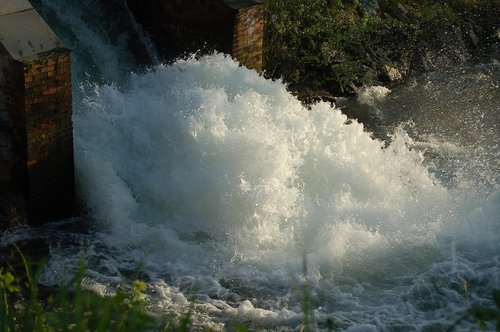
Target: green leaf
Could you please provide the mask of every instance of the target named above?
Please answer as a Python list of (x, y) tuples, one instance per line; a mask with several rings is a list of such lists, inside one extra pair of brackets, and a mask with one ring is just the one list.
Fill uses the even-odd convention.
[(233, 322), (232, 325), (235, 330), (239, 332), (248, 332), (248, 329), (242, 324), (238, 322)]
[(9, 285), (7, 288), (8, 291), (12, 293), (18, 293), (20, 292), (20, 288), (14, 285)]
[(147, 287), (147, 286), (144, 282), (139, 280), (135, 280), (134, 282), (133, 280), (133, 285), (138, 291), (142, 292), (146, 291)]
[(5, 289), (9, 292), (12, 293), (17, 292), (21, 292), (17, 284), (16, 286), (17, 281), (15, 277), (9, 272), (5, 273), (7, 274), (1, 275), (0, 276), (0, 287)]
[(5, 285), (7, 286), (14, 282), (15, 278), (10, 272), (7, 272), (7, 273), (4, 278)]

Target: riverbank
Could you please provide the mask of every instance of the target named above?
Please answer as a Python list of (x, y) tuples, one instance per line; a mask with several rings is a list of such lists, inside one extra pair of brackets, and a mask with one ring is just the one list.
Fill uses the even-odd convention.
[(424, 72), (449, 69), (463, 65), (498, 60), (498, 47), (500, 39), (500, 5), (494, 0), (462, 0), (447, 2), (405, 0), (339, 1), (313, 0), (306, 6), (299, 0), (268, 0), (266, 4), (266, 39), (264, 53), (266, 77), (275, 79), (281, 77), (295, 95), (307, 104), (320, 99), (334, 101), (336, 97), (355, 94), (362, 86), (379, 85), (391, 87)]

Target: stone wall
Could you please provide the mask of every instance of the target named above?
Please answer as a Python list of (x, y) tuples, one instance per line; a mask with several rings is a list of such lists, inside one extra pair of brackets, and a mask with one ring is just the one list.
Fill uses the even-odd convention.
[(260, 73), (263, 69), (263, 52), (264, 30), (264, 10), (263, 5), (256, 5), (251, 7), (240, 9), (236, 17), (234, 30), (233, 47), (233, 57), (247, 67), (255, 70)]

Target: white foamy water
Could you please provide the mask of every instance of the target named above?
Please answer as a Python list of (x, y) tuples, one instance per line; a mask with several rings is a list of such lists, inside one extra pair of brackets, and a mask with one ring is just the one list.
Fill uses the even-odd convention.
[[(66, 231), (42, 232), (41, 237), (51, 238), (51, 257), (42, 279), (49, 284), (67, 280), (82, 254), (87, 257), (89, 270), (84, 286), (101, 294), (111, 294), (115, 287), (138, 277), (148, 282), (147, 299), (151, 310), (159, 315), (184, 312), (194, 305), (194, 324), (221, 330), (235, 320), (257, 329), (298, 330), (302, 320), (301, 291), (309, 289), (318, 329), (326, 329), (326, 320), (332, 318), (338, 331), (445, 331), (472, 305), (491, 305), (491, 290), (500, 288), (500, 247), (498, 177), (498, 137), (495, 126), (489, 126), (488, 139), (480, 140), (483, 150), (469, 149), (470, 145), (433, 133), (429, 123), (420, 137), (410, 133), (425, 126), (396, 123), (390, 143), (374, 139), (359, 123), (348, 121), (341, 111), (322, 102), (307, 110), (278, 82), (268, 81), (221, 54), (183, 60), (128, 75), (132, 60), (120, 57), (123, 47), (110, 47), (102, 35), (85, 25), (81, 12), (73, 13), (62, 22), (78, 27), (72, 30), (90, 45), (95, 41), (100, 46), (82, 51), (94, 65), (87, 69), (87, 61), (75, 63), (78, 73), (90, 72), (87, 76), (78, 74), (74, 106), (75, 161), (79, 194), (89, 211), (89, 234), (75, 234), (69, 244)], [(62, 11), (63, 0), (46, 2), (53, 12)], [(457, 330), (474, 330), (472, 320), (458, 325)], [(97, 65), (108, 52), (113, 65)], [(397, 91), (388, 94), (383, 92), (393, 105)], [(10, 235), (11, 240), (28, 236), (22, 232)], [(456, 114), (464, 114), (470, 105), (463, 104)], [(307, 273), (302, 265), (307, 260)], [(406, 107), (401, 112), (413, 112)]]
[(369, 323), (382, 331), (398, 325), (403, 329), (447, 327), (474, 298), (475, 293), (498, 288), (498, 196), (495, 189), (449, 187), (435, 178), (419, 147), (402, 129), (396, 130), (392, 141), (386, 148), (383, 142), (371, 138), (356, 121), (346, 125), (347, 119), (340, 111), (325, 104), (314, 105), (309, 112), (287, 92), (283, 83), (266, 80), (221, 54), (195, 59), (180, 60), (171, 66), (159, 66), (144, 74), (131, 75), (129, 86), (96, 85), (86, 92), (83, 105), (75, 115), (77, 170), (80, 189), (98, 226), (97, 237), (112, 250), (114, 269), (140, 268), (151, 283), (151, 300), (155, 310), (183, 305), (194, 290), (200, 313), (215, 321), (239, 320), (270, 326), (297, 326), (301, 316), (295, 284), (300, 283), (303, 257), (308, 261), (308, 280), (314, 296), (319, 325), (332, 315), (340, 329)]

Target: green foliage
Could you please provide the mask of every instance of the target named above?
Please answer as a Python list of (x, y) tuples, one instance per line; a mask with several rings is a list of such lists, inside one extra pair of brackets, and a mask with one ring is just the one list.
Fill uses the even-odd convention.
[(435, 36), (440, 33), (447, 33), (452, 29), (460, 29), (470, 35), (476, 26), (477, 33), (487, 36), (481, 39), (488, 41), (489, 36), (494, 36), (499, 26), (500, 6), (497, 0), (455, 0), (449, 1), (427, 0), (383, 0), (371, 1), (369, 5), (358, 0), (266, 0), (265, 4), (266, 8), (266, 43), (264, 58), (265, 75), (270, 78), (282, 78), (299, 98), (307, 103), (314, 101), (318, 95), (327, 94), (333, 95), (351, 93), (359, 86), (384, 82), (384, 65), (394, 66), (405, 72), (412, 70), (411, 65), (416, 62), (421, 54), (431, 47), (439, 48), (440, 41)]
[[(153, 318), (148, 314), (144, 297), (147, 287), (146, 283), (136, 279), (129, 285), (124, 286), (114, 296), (100, 296), (81, 287), (85, 274), (85, 265), (82, 261), (75, 277), (66, 285), (61, 287), (48, 296), (41, 297), (38, 287), (38, 275), (32, 275), (30, 266), (18, 247), (15, 246), (23, 262), (26, 275), (19, 277), (15, 273), (0, 267), (0, 295), (2, 299), (0, 303), (0, 332), (33, 331), (37, 332), (68, 331), (145, 331), (186, 332), (192, 329), (192, 307), (186, 314), (163, 321)], [(307, 282), (307, 261), (304, 257), (303, 272), (303, 281), (297, 284), (297, 297), (300, 303), (304, 316), (300, 331), (316, 331), (315, 308), (312, 292)], [(238, 322), (229, 323), (231, 330), (243, 332), (249, 331), (248, 327)], [(326, 323), (327, 331), (332, 331), (334, 327), (333, 320), (329, 319)]]
[[(191, 319), (190, 312), (178, 320), (172, 319), (168, 322), (162, 322), (154, 319), (148, 314), (145, 302), (143, 298), (148, 286), (144, 282), (136, 280), (129, 285), (124, 287), (113, 296), (100, 296), (92, 292), (84, 290), (81, 285), (85, 274), (85, 264), (82, 263), (76, 276), (68, 285), (62, 287), (53, 294), (45, 298), (40, 297), (38, 287), (37, 278), (30, 273), (30, 269), (24, 257), (19, 251), (24, 263), (26, 275), (20, 278), (10, 271), (4, 272), (4, 268), (0, 268), (0, 295), (2, 299), (0, 303), (0, 332), (29, 331), (142, 331), (160, 330), (165, 331), (189, 331)], [(28, 280), (23, 286), (21, 279)]]
[(20, 292), (18, 281), (10, 272), (3, 273), (3, 268), (0, 268), (0, 289), (1, 289), (7, 293), (13, 293)]
[[(81, 285), (85, 274), (85, 265), (82, 260), (77, 274), (71, 282), (46, 298), (41, 298), (39, 294), (37, 276), (32, 275), (26, 259), (16, 246), (23, 261), (26, 275), (21, 278), (11, 271), (6, 271), (4, 267), (0, 267), (0, 332), (31, 331), (39, 332), (66, 331), (149, 331), (182, 332), (190, 331), (192, 319), (192, 308), (178, 319), (172, 319), (165, 321), (159, 321), (148, 314), (143, 294), (147, 291), (147, 286), (144, 282), (137, 280), (126, 286), (112, 296), (100, 296), (92, 292), (84, 290)], [(303, 281), (297, 282), (296, 293), (304, 316), (300, 330), (311, 332), (317, 330), (317, 324), (315, 316), (315, 306), (313, 292), (307, 280), (307, 256), (303, 258)], [(492, 297), (497, 308), (479, 307), (472, 307), (467, 310), (468, 315), (472, 316), (481, 328), (488, 328), (488, 322), (495, 324), (496, 330), (500, 332), (500, 290), (495, 290)], [(230, 323), (232, 330), (243, 332), (250, 331), (247, 327), (240, 323)], [(335, 326), (332, 318), (323, 323), (328, 331), (333, 331)], [(459, 319), (448, 331), (452, 331), (462, 320), (469, 319), (467, 315)]]
[(483, 307), (473, 307), (468, 310), (468, 313), (473, 316), (476, 320), (477, 324), (483, 329), (487, 328), (490, 321), (496, 325), (496, 331), (500, 331), (500, 290), (493, 291), (493, 299), (496, 305), (496, 309)]
[(332, 32), (334, 28), (334, 22), (329, 15), (323, 15), (327, 0), (311, 0), (307, 2), (295, 0), (286, 1), (280, 0), (269, 0), (266, 4), (268, 13), (267, 22), (268, 32), (265, 37), (268, 38), (265, 58), (267, 74), (272, 77), (283, 77), (293, 90), (300, 92), (305, 97), (312, 91), (320, 89), (323, 82), (328, 80), (328, 75), (321, 75), (321, 69), (327, 66), (329, 62), (328, 47), (324, 44), (332, 38)]
[[(0, 268), (0, 293), (2, 296), (2, 303), (0, 307), (0, 318), (9, 316), (9, 308), (8, 293), (16, 293), (20, 292), (18, 281), (10, 272), (3, 273), (3, 268)], [(3, 323), (2, 324), (2, 331), (3, 329)]]
[(496, 331), (500, 331), (500, 290), (494, 290), (492, 293), (493, 300), (495, 304), (496, 308), (487, 307), (481, 306), (475, 306), (471, 307), (447, 329), (447, 332), (455, 331), (458, 325), (462, 323), (463, 321), (468, 320), (472, 317), (481, 329), (485, 329), (489, 328), (488, 323), (490, 322), (494, 324)]

